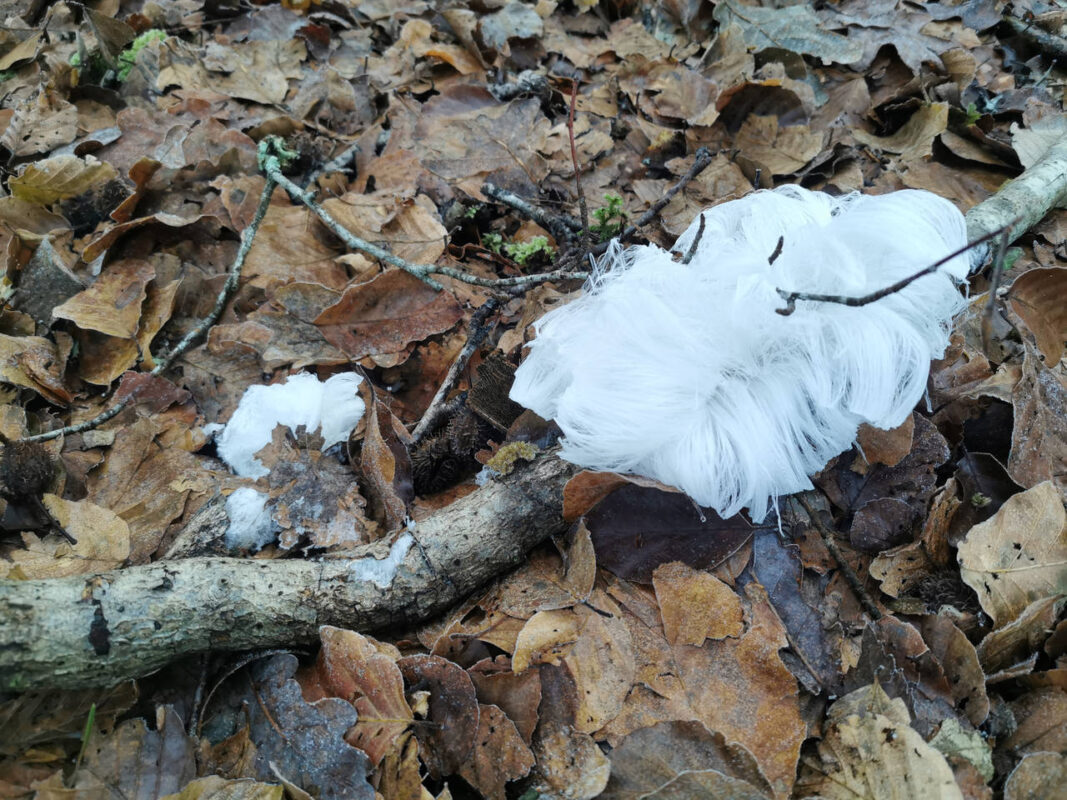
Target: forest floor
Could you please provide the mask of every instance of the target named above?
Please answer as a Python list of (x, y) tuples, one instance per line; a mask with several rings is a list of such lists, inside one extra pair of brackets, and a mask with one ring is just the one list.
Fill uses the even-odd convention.
[[(150, 618), (103, 618), (114, 575), (182, 574), (179, 556), (212, 581), (218, 564), (332, 560), (392, 543), (364, 582), (375, 603), (389, 599), (392, 559), (406, 532), (472, 512), (493, 489), (479, 487), (550, 445), (551, 429), (520, 412), (506, 397), (535, 321), (580, 293), (589, 255), (611, 238), (670, 246), (702, 209), (788, 183), (835, 194), (925, 189), (953, 202), (964, 213), (1020, 174), (1067, 134), (1063, 103), (1066, 12), (1045, 2), (845, 0), (813, 6), (739, 0), (0, 1), (0, 798), (1010, 798), (1061, 797), (1067, 779), (1067, 211), (1055, 210), (1005, 255), (1006, 271), (990, 303), (989, 272), (975, 277), (944, 357), (932, 365), (927, 397), (900, 428), (860, 428), (859, 446), (826, 465), (801, 503), (782, 503), (782, 522), (724, 518), (637, 476), (558, 473), (566, 518), (518, 567), (470, 595), (441, 617), (387, 608), (404, 623), (356, 632), (341, 624), (255, 632), (202, 632), (210, 607), (245, 589), (206, 589), (148, 667), (104, 668), (118, 649), (136, 652)], [(215, 439), (249, 389), (310, 372), (309, 394), (277, 395), (266, 438), (240, 456)], [(340, 412), (318, 381), (346, 374), (367, 414), (332, 441), (318, 422)], [(19, 653), (62, 646), (58, 633), (76, 614), (93, 621), (75, 652), (23, 680)], [(48, 586), (78, 587), (78, 602), (33, 610), (42, 642), (5, 639)], [(438, 585), (455, 600), (478, 550)], [(69, 656), (88, 665), (68, 686), (57, 666)], [(288, 587), (314, 605), (325, 584)], [(307, 401), (303, 424), (273, 424)]]

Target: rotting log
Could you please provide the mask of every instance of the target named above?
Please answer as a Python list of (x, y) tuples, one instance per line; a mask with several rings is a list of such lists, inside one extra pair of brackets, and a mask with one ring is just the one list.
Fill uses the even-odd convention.
[(0, 691), (103, 686), (152, 673), (177, 658), (210, 651), (237, 651), (292, 646), (316, 641), (320, 625), (333, 625), (366, 632), (417, 623), (439, 614), (522, 561), (530, 549), (566, 527), (562, 519), (562, 488), (575, 468), (548, 453), (510, 475), (490, 483), (418, 523), (413, 530), (397, 532), (385, 540), (356, 548), (342, 558), (266, 560), (226, 558), (167, 560), (101, 574), (32, 581), (0, 580)]

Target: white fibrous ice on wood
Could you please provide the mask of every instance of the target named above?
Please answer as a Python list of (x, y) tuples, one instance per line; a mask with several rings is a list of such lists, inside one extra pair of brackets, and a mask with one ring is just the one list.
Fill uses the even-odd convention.
[(252, 386), (247, 389), (234, 413), (218, 438), (218, 454), (236, 474), (243, 477), (260, 478), (270, 472), (254, 455), (270, 442), (274, 429), (280, 424), (288, 427), (295, 433), (301, 425), (309, 432), (321, 431), (324, 450), (335, 444), (346, 441), (364, 413), (365, 406), (356, 389), (363, 379), (355, 373), (341, 373), (321, 382), (313, 374), (301, 373), (289, 377), (286, 382), (267, 386)]
[[(612, 247), (601, 260), (582, 297), (542, 317), (528, 356), (518, 370), (510, 397), (544, 417), (556, 421), (564, 433), (561, 457), (585, 467), (641, 474), (674, 486), (726, 517), (746, 508), (760, 521), (779, 496), (811, 488), (810, 476), (852, 445), (861, 422), (889, 429), (903, 422), (924, 393), (931, 360), (944, 353), (953, 317), (965, 304), (957, 285), (966, 279), (969, 263), (965, 254), (895, 293), (862, 307), (799, 300), (791, 316), (775, 313), (786, 305), (776, 289), (856, 297), (879, 290), (930, 265), (966, 244), (965, 219), (951, 203), (929, 192), (906, 190), (878, 196), (854, 194), (839, 198), (791, 186), (754, 193), (703, 212), (705, 228), (688, 266), (658, 246)], [(688, 253), (700, 227), (698, 217), (674, 245), (675, 254)]]

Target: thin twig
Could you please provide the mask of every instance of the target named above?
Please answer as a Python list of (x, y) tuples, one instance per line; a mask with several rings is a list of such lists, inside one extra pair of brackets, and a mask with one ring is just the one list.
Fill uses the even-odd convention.
[(867, 614), (875, 621), (881, 619), (883, 615), (867, 592), (854, 569), (845, 559), (834, 537), (834, 533), (824, 524), (818, 513), (808, 502), (804, 497), (796, 494), (795, 499), (804, 509), (812, 523), (819, 533), (827, 549), (836, 562), (842, 574)]
[(780, 256), (784, 247), (784, 236), (780, 236), (773, 251), (768, 259), (768, 265), (773, 265)]
[(321, 221), (351, 249), (364, 252), (383, 262), (408, 272), (433, 288), (440, 290), (444, 287), (430, 276), (435, 268), (430, 265), (419, 265), (413, 264), (353, 234), (337, 221), (323, 208), (315, 200), (312, 194), (299, 186), (282, 174), (280, 163), (267, 163), (265, 170), (266, 174), (288, 192), (290, 196), (297, 200), (318, 216)]
[(988, 355), (993, 354), (993, 319), (997, 297), (997, 292), (1003, 271), (1004, 261), (1008, 243), (1008, 229), (1001, 233), (991, 268), (992, 272), (990, 280), (989, 296), (983, 311), (980, 327), (984, 352)]
[(563, 214), (554, 215), (541, 209), (515, 194), (488, 182), (482, 185), (482, 192), (490, 199), (509, 206), (548, 230), (561, 244), (572, 239), (574, 234), (580, 234), (582, 230), (581, 222)]
[(884, 288), (863, 296), (852, 297), (824, 294), (789, 291), (778, 288), (777, 293), (788, 303), (784, 308), (776, 309), (777, 313), (786, 316), (791, 315), (796, 309), (796, 301), (826, 302), (853, 307), (861, 307), (901, 291), (917, 279), (933, 273), (946, 263), (1010, 229), (1016, 223), (1014, 221), (973, 241), (956, 250), (927, 267)]
[(1067, 39), (1050, 33), (1033, 23), (1028, 24), (1011, 16), (1007, 16), (1003, 19), (1015, 34), (1026, 40), (1043, 54), (1054, 59), (1062, 59), (1067, 58)]
[(417, 444), (431, 431), (436, 428), (439, 421), (444, 414), (445, 399), (452, 390), (476, 349), (484, 339), (491, 327), (487, 322), (490, 315), (499, 305), (497, 298), (489, 298), (472, 316), (469, 324), (467, 341), (455, 360), (424, 414), (412, 434), (413, 444)]
[(334, 172), (347, 172), (353, 165), (361, 149), (357, 142), (353, 142), (336, 156), (311, 173), (307, 180), (308, 184), (312, 185), (320, 176)]
[(699, 244), (704, 234), (706, 225), (705, 215), (702, 212), (699, 217), (698, 229), (693, 241), (687, 253), (683, 259), (682, 263), (686, 265), (690, 264), (695, 255)]
[(278, 163), (270, 163), (268, 158), (268, 165), (264, 171), (294, 198), (298, 200), (319, 217), (321, 221), (351, 249), (364, 252), (382, 261), (405, 271), (437, 290), (444, 289), (443, 285), (431, 276), (442, 275), (473, 285), (491, 288), (499, 288), (517, 286), (528, 286), (548, 281), (569, 278), (585, 279), (588, 273), (574, 273), (563, 270), (531, 275), (494, 279), (482, 278), (452, 267), (423, 264), (414, 264), (354, 235), (338, 222), (316, 202), (313, 196), (283, 175)]
[(588, 208), (581, 182), (581, 169), (579, 164), (574, 131), (575, 114), (578, 83), (576, 79), (572, 79), (572, 88), (567, 126), (578, 202), (582, 227), (582, 235), (586, 247), (588, 249), (590, 232)]
[[(171, 367), (176, 360), (192, 347), (218, 320), (238, 287), (244, 263), (250, 250), (257, 231), (268, 209), (276, 182), (268, 175), (258, 204), (252, 219), (242, 232), (240, 245), (226, 280), (211, 311), (206, 317), (184, 336), (172, 350), (159, 360), (149, 374), (157, 377)], [(90, 420), (33, 436), (25, 437), (24, 441), (45, 441), (94, 429), (113, 418), (127, 408), (136, 397), (144, 384), (135, 387), (128, 395), (100, 414)]]
[[(623, 231), (618, 238), (619, 242), (624, 242), (631, 238), (642, 227), (650, 223), (666, 207), (676, 194), (684, 188), (713, 162), (713, 157), (707, 148), (702, 147), (696, 151), (696, 159), (690, 169), (658, 200), (630, 226)], [(600, 255), (606, 252), (609, 242), (603, 242), (590, 252), (594, 255)]]

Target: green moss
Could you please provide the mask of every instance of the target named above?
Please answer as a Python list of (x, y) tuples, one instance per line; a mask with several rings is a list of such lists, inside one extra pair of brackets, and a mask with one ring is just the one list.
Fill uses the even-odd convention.
[(139, 35), (119, 56), (119, 66), (117, 75), (119, 82), (125, 82), (129, 77), (139, 52), (150, 43), (166, 39), (168, 35), (165, 31), (157, 29), (150, 29)]
[(528, 262), (542, 256), (546, 261), (550, 260), (555, 251), (549, 244), (546, 236), (536, 236), (525, 242), (511, 242), (504, 244), (504, 252), (520, 266), (526, 266)]

